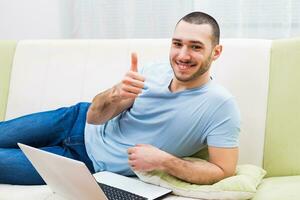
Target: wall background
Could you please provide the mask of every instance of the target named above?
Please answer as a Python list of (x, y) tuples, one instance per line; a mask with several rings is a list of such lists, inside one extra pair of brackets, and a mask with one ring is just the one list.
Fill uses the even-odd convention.
[(120, 0), (14, 0), (0, 0), (0, 39), (12, 39), (16, 40), (25, 39), (48, 39), (105, 38), (169, 38), (173, 31), (175, 23), (186, 13), (196, 10), (200, 10), (206, 12), (216, 18), (220, 25), (221, 29), (221, 37), (226, 38), (257, 38), (272, 39), (294, 37), (300, 36), (300, 0), (231, 0), (229, 1), (219, 0)]

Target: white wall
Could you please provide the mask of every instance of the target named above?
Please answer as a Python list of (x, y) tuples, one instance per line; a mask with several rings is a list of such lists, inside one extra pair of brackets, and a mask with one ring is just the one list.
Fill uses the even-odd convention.
[(64, 21), (66, 12), (63, 12), (63, 3), (66, 0), (0, 0), (0, 39), (13, 39), (17, 40), (24, 39), (49, 39), (64, 38), (66, 34), (64, 33), (65, 28)]

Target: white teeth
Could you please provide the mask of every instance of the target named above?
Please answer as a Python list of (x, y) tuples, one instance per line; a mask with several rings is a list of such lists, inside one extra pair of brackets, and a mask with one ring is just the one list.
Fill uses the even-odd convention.
[(186, 65), (179, 65), (179, 68), (182, 69), (187, 69), (189, 67)]
[(185, 64), (178, 64), (178, 67), (181, 69), (186, 69), (190, 67), (191, 67), (191, 65)]

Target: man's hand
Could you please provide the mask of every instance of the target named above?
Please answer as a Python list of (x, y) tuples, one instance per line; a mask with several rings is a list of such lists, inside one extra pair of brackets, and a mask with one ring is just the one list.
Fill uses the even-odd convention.
[(116, 95), (121, 99), (119, 100), (131, 98), (132, 99), (136, 98), (142, 91), (143, 87), (144, 89), (144, 84), (145, 78), (141, 75), (138, 73), (137, 66), (138, 61), (136, 53), (132, 53), (131, 56), (131, 66), (130, 70), (126, 73), (125, 77), (122, 79), (121, 83), (116, 86), (115, 95)]
[(138, 62), (136, 53), (131, 53), (131, 65), (130, 69), (126, 74), (122, 81), (118, 84), (111, 88), (95, 96), (89, 109), (87, 113), (87, 122), (91, 124), (102, 124), (116, 116), (123, 111), (131, 107), (134, 102), (134, 99), (141, 93), (144, 86), (144, 80), (146, 79), (137, 72), (137, 62)]
[(172, 155), (157, 148), (151, 145), (147, 144), (138, 144), (134, 147), (129, 148), (127, 152), (128, 152), (129, 164), (133, 170), (138, 171), (150, 171), (158, 169), (162, 170), (164, 169), (163, 164), (164, 162), (173, 157)]

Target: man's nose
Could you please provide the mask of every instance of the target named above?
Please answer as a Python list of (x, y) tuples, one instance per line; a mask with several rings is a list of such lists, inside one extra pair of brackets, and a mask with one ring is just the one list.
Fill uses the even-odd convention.
[(190, 55), (187, 47), (182, 47), (179, 52), (178, 57), (178, 59), (185, 61), (185, 60), (189, 60), (190, 59)]

